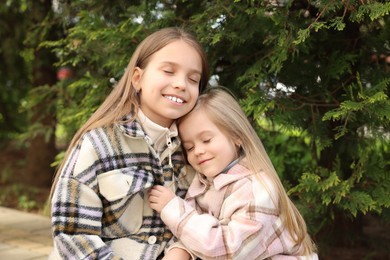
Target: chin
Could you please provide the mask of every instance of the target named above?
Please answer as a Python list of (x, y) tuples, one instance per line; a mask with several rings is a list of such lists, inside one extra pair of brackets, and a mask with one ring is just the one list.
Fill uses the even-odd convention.
[(211, 173), (208, 173), (204, 174), (204, 175), (209, 178), (213, 178), (217, 176), (218, 174)]

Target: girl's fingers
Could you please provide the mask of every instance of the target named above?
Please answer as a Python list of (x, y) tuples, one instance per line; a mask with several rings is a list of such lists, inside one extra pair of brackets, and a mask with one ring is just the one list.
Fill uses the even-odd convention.
[(160, 195), (158, 194), (162, 193), (156, 189), (152, 188), (149, 192), (149, 195), (152, 196), (156, 196), (156, 197)]
[(156, 185), (152, 187), (152, 189), (157, 191), (161, 191), (165, 188), (164, 187), (160, 185)]

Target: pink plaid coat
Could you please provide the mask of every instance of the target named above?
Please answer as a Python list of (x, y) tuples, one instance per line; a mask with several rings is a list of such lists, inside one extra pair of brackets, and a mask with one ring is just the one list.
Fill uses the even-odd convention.
[(246, 167), (237, 164), (225, 174), (220, 174), (211, 181), (207, 180), (203, 175), (199, 174), (195, 177), (189, 189), (185, 200), (177, 197), (168, 203), (161, 213), (161, 218), (180, 241), (183, 247), (187, 248), (193, 255), (202, 259), (244, 259), (248, 260), (269, 258), (276, 259), (318, 259), (316, 254), (304, 257), (299, 255), (299, 245), (295, 244), (289, 234), (282, 225), (278, 210), (270, 194), (277, 200), (272, 184), (264, 173), (260, 173), (261, 183)]

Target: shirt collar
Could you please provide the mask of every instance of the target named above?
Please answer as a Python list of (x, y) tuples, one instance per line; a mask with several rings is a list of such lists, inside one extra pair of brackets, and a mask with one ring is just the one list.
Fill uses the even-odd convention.
[(232, 183), (246, 177), (247, 176), (251, 174), (251, 173), (247, 168), (242, 165), (238, 163), (237, 163), (226, 172), (226, 174), (220, 174), (215, 177), (212, 181), (214, 186), (216, 190), (223, 188), (223, 187)]
[(178, 132), (176, 123), (174, 122), (169, 128), (161, 126), (151, 120), (139, 109), (138, 113), (138, 117), (139, 121), (143, 128), (146, 134), (149, 138), (151, 142), (155, 146), (157, 150), (161, 150), (166, 144), (168, 139), (169, 141), (171, 137), (176, 137), (178, 136)]
[(216, 176), (213, 180), (209, 181), (203, 174), (197, 173), (196, 179), (199, 181), (193, 183), (188, 191), (187, 197), (191, 197), (195, 197), (203, 193), (207, 190), (207, 187), (211, 185), (214, 186), (215, 190), (219, 190), (228, 185), (239, 180), (251, 175), (251, 171), (244, 166), (238, 163), (237, 163), (229, 169), (225, 174), (220, 174)]

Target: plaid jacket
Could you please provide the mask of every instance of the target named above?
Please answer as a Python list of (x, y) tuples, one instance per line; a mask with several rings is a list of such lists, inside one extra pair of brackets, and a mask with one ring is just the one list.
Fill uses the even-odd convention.
[(192, 254), (203, 259), (233, 259), (237, 260), (242, 259), (248, 260), (257, 259), (318, 259), (316, 253), (308, 257), (299, 256), (299, 245), (295, 244), (289, 234), (282, 225), (278, 210), (269, 194), (275, 194), (272, 184), (264, 174), (260, 173), (261, 182), (246, 168), (238, 163), (225, 174), (219, 174), (210, 182), (201, 174), (196, 175), (189, 189), (185, 200), (178, 198), (171, 200), (162, 210), (161, 217), (171, 230), (175, 236), (179, 238), (184, 247), (190, 250)]
[(177, 195), (183, 197), (187, 190), (194, 174), (184, 172), (183, 160), (178, 138), (172, 137), (173, 150), (171, 160), (173, 164), (168, 163), (167, 148), (160, 157), (154, 149), (138, 121), (121, 125), (115, 125), (112, 129), (100, 128), (89, 131), (82, 138), (69, 157), (57, 183), (52, 201), (52, 226), (55, 249), (50, 259), (158, 259), (172, 237), (172, 233), (167, 229), (157, 213), (150, 208), (147, 198), (147, 190), (153, 185), (158, 184), (172, 187)]

